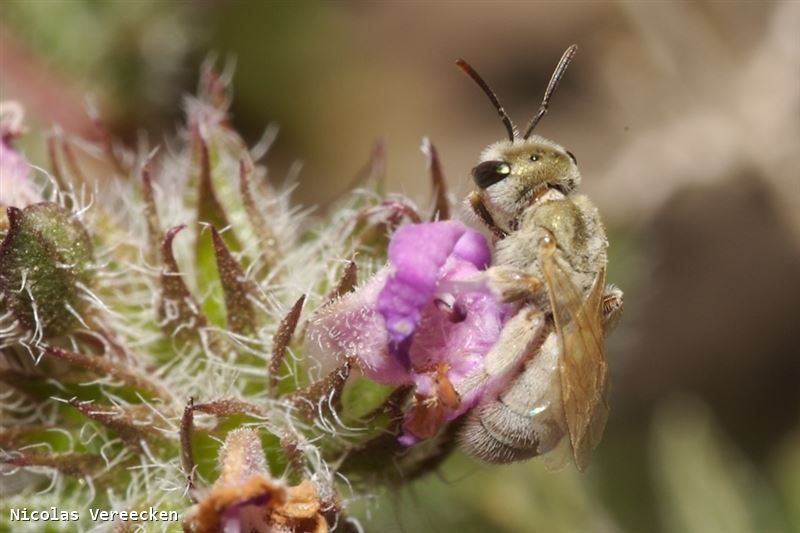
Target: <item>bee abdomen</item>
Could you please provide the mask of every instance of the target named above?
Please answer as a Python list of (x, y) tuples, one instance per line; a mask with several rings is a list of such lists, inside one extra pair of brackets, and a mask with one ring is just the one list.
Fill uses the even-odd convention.
[(533, 457), (539, 455), (539, 441), (528, 417), (516, 413), (499, 401), (494, 401), (477, 407), (469, 416), (459, 437), (461, 450), (489, 463), (508, 463)]

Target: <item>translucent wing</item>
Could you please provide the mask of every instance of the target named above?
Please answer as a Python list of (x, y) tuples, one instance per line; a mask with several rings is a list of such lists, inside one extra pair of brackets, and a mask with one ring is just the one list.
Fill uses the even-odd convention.
[(572, 460), (573, 454), (569, 437), (564, 437), (553, 449), (540, 456), (545, 467), (548, 471), (555, 472), (563, 470)]
[(588, 295), (585, 300), (581, 291), (559, 265), (555, 256), (556, 245), (552, 238), (539, 247), (539, 260), (548, 288), (550, 302), (562, 352), (559, 361), (563, 408), (566, 420), (574, 460), (578, 470), (583, 471), (588, 465), (591, 453), (600, 441), (608, 415), (608, 389), (607, 368), (603, 347), (603, 332), (601, 322), (601, 308), (605, 271), (600, 270)]

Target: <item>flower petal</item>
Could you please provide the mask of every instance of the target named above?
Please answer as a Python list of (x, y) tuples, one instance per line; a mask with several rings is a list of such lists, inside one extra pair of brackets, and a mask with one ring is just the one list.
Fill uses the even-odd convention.
[(486, 269), (490, 263), (491, 259), (491, 252), (484, 236), (477, 231), (467, 228), (465, 232), (457, 242), (453, 251), (453, 255), (470, 262), (476, 267), (481, 270)]
[(22, 123), (24, 116), (24, 110), (16, 101), (0, 102), (0, 206), (23, 208), (42, 201), (41, 195), (36, 191), (30, 176), (30, 171), (28, 163), (24, 156), (11, 146), (11, 140), (23, 132)]
[(447, 221), (403, 226), (397, 230), (389, 245), (389, 260), (394, 269), (378, 298), (378, 310), (384, 318), (391, 340), (398, 345), (410, 337), (420, 320), (421, 308), (429, 301), (434, 292), (442, 268), (453, 253), (478, 267), (485, 267), (490, 257), (488, 246), (480, 234), (455, 221)]

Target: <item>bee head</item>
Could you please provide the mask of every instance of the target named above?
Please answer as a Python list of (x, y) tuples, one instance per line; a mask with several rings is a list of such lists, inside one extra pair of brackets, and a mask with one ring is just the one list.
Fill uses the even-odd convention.
[(497, 221), (516, 219), (530, 206), (551, 191), (558, 196), (565, 196), (571, 193), (580, 182), (581, 178), (574, 155), (559, 145), (540, 136), (532, 136), (528, 139), (511, 141), (504, 140), (491, 145), (482, 153), (479, 164), (472, 169), (472, 175), (484, 204)]
[(577, 51), (577, 45), (572, 45), (564, 52), (551, 77), (538, 111), (530, 121), (521, 136), (505, 111), (495, 93), (477, 72), (463, 60), (458, 60), (456, 65), (481, 88), (496, 110), (506, 130), (509, 139), (490, 145), (481, 156), (480, 162), (472, 171), (473, 178), (479, 189), (479, 196), (496, 223), (506, 222), (504, 229), (511, 229), (522, 212), (549, 192), (554, 191), (550, 196), (557, 195), (566, 196), (578, 185), (580, 178), (575, 157), (561, 146), (542, 137), (531, 134), (548, 110), (550, 100), (567, 68)]

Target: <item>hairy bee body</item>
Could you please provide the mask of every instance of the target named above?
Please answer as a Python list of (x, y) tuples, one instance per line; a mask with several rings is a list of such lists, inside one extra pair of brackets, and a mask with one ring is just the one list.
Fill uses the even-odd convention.
[(494, 264), (505, 265), (524, 271), (541, 279), (543, 275), (537, 260), (537, 249), (539, 241), (548, 234), (552, 235), (557, 244), (556, 257), (582, 292), (587, 293), (598, 273), (605, 267), (607, 243), (605, 232), (596, 209), (586, 195), (572, 193), (568, 196), (551, 189), (544, 194), (521, 218), (518, 229), (496, 244)]
[[(463, 450), (487, 462), (504, 463), (530, 458), (551, 451), (568, 432), (562, 405), (559, 359), (561, 354), (556, 328), (551, 314), (545, 320), (540, 343), (498, 394), (491, 396), (472, 411), (461, 433), (461, 445)], [(518, 229), (497, 243), (494, 264), (519, 269), (541, 280), (544, 276), (537, 259), (537, 244), (548, 234), (553, 236), (557, 244), (556, 259), (584, 295), (588, 294), (598, 274), (605, 268), (607, 241), (596, 209), (585, 195), (573, 194), (566, 196), (555, 190), (549, 190), (523, 213)], [(548, 293), (543, 291), (524, 304), (536, 307), (547, 315), (551, 313)]]
[(481, 403), (469, 414), (460, 436), (460, 443), (462, 450), (487, 462), (494, 463), (507, 463), (530, 458), (549, 452), (557, 446), (567, 431), (561, 406), (561, 393), (558, 375), (558, 343), (554, 332), (549, 332), (535, 355), (526, 361), (519, 374), (513, 377), (506, 389), (495, 397)]
[(577, 469), (584, 470), (603, 432), (608, 414), (608, 378), (603, 346), (604, 334), (615, 324), (622, 307), (622, 292), (612, 286), (605, 287), (607, 238), (597, 210), (587, 196), (574, 192), (581, 179), (575, 156), (560, 145), (531, 133), (548, 108), (549, 100), (577, 49), (574, 44), (564, 53), (548, 85), (540, 108), (521, 137), (497, 98), (482, 78), (462, 59), (457, 63), (484, 91), (500, 115), (509, 137), (486, 148), (471, 173), (478, 188), (467, 198), (473, 210), (496, 238), (494, 262), (486, 272), (487, 284), (500, 299), (513, 305), (513, 310), (498, 339), (486, 355), (482, 366), (456, 392), (462, 395), (475, 387), (485, 387), (483, 399), (469, 414), (459, 436), (461, 449), (487, 462), (506, 463), (550, 452), (564, 439), (568, 440)]

